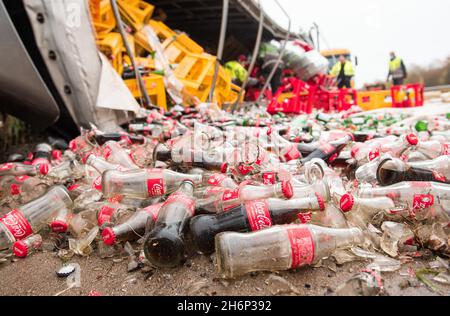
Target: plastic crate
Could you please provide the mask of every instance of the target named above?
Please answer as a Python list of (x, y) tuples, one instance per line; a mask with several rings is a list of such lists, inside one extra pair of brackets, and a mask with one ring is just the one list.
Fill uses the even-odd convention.
[(154, 11), (155, 7), (147, 2), (139, 0), (117, 0), (118, 8), (119, 6), (120, 13), (126, 23), (132, 27), (136, 31), (142, 30), (143, 26), (149, 23)]
[[(164, 77), (158, 75), (150, 74), (152, 75), (142, 77), (146, 87), (146, 89), (153, 103), (162, 108), (167, 110), (167, 103), (164, 79)], [(124, 81), (134, 97), (138, 98), (142, 96), (136, 79), (129, 79)]]
[(424, 85), (420, 84), (409, 84), (407, 85), (397, 86), (393, 86), (391, 89), (393, 107), (398, 108), (412, 107), (423, 106), (424, 102)]
[(363, 109), (363, 110), (368, 111), (383, 108), (392, 108), (392, 94), (390, 90), (382, 90), (380, 91), (358, 91), (357, 98), (357, 105)]

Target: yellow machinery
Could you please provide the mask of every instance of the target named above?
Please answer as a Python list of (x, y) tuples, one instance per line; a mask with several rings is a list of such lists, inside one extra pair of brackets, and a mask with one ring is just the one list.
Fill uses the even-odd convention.
[[(127, 37), (134, 50), (138, 65), (150, 74), (142, 76), (147, 90), (154, 104), (166, 109), (166, 93), (164, 83), (164, 77), (150, 72), (155, 71), (155, 62), (152, 57), (154, 52), (141, 28), (148, 24), (154, 31), (158, 37), (164, 50), (165, 55), (174, 68), (174, 74), (184, 85), (184, 100), (191, 100), (195, 97), (201, 102), (207, 102), (213, 79), (216, 57), (205, 53), (203, 48), (190, 38), (187, 34), (175, 32), (162, 22), (151, 19), (155, 7), (141, 0), (117, 0), (120, 13), (125, 23), (131, 27), (133, 34)], [(124, 64), (130, 65), (129, 59), (125, 52), (125, 48), (119, 33), (113, 32), (116, 27), (116, 23), (109, 0), (90, 0), (90, 9), (93, 22), (97, 35), (97, 44), (100, 51), (106, 55), (117, 72), (122, 76), (124, 69)], [(241, 89), (237, 86), (232, 84), (231, 76), (220, 66), (214, 95), (213, 99), (221, 105), (225, 103), (234, 103)], [(136, 99), (141, 96), (136, 79), (129, 79), (124, 81)]]

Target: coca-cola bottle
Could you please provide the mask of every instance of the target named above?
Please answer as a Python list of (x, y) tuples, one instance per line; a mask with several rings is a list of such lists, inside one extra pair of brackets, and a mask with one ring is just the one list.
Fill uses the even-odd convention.
[(70, 150), (75, 153), (81, 156), (81, 157), (87, 153), (89, 152), (93, 152), (95, 150), (96, 146), (94, 140), (95, 131), (91, 131), (81, 130), (81, 135), (71, 141), (70, 140), (69, 146)]
[(50, 223), (50, 227), (53, 232), (59, 233), (63, 233), (67, 232), (69, 226), (69, 222), (72, 215), (71, 211), (67, 208), (61, 208), (57, 213), (55, 217)]
[(237, 189), (238, 185), (233, 179), (222, 173), (215, 173), (211, 175), (206, 179), (209, 186), (219, 187), (231, 189)]
[(270, 138), (273, 144), (275, 151), (277, 155), (281, 161), (286, 162), (298, 159), (302, 157), (300, 152), (295, 144), (290, 142), (281, 136), (280, 136), (278, 132), (268, 128), (267, 134)]
[(104, 196), (108, 198), (118, 194), (127, 197), (141, 199), (145, 199), (169, 194), (175, 190), (183, 180), (189, 180), (196, 184), (200, 184), (202, 181), (202, 175), (191, 175), (179, 173), (170, 170), (160, 169), (141, 169), (139, 170), (132, 170), (124, 172), (113, 170), (107, 171), (103, 174), (102, 181), (102, 191)]
[(16, 177), (9, 183), (10, 189), (10, 195), (17, 198), (21, 199), (23, 203), (27, 203), (27, 202), (36, 198), (43, 194), (48, 189), (48, 184), (40, 179), (36, 177), (31, 177), (24, 175), (26, 176), (22, 176)]
[(119, 164), (116, 164), (110, 163), (104, 159), (100, 157), (95, 156), (94, 154), (88, 153), (82, 159), (82, 163), (83, 163), (92, 167), (97, 170), (102, 175), (105, 171), (112, 170), (127, 171), (128, 169)]
[(36, 145), (35, 151), (33, 156), (32, 165), (36, 166), (39, 165), (45, 164), (50, 165), (51, 158), (52, 154), (52, 148), (49, 144), (43, 143)]
[(29, 165), (24, 164), (20, 163), (6, 163), (0, 165), (0, 176), (9, 176), (7, 175), (16, 176), (22, 176), (26, 175), (28, 176), (47, 175), (49, 171), (49, 164)]
[(96, 133), (95, 138), (96, 142), (101, 146), (103, 146), (106, 142), (110, 141), (119, 142), (125, 140), (130, 143), (133, 144), (144, 144), (146, 141), (145, 137), (132, 135), (125, 133)]
[(82, 178), (84, 173), (84, 169), (82, 165), (78, 161), (74, 159), (75, 160), (69, 160), (60, 162), (59, 164), (51, 168), (47, 176), (51, 180), (59, 182), (63, 182), (70, 179), (77, 178), (77, 179)]
[(448, 153), (447, 147), (445, 144), (441, 144), (441, 142), (435, 140), (433, 141), (419, 142), (415, 149), (426, 156), (429, 159), (434, 159), (442, 155), (447, 155)]
[(322, 197), (317, 193), (315, 198), (294, 199), (290, 200), (272, 199), (248, 201), (224, 213), (213, 215), (200, 215), (193, 218), (190, 224), (190, 230), (195, 244), (198, 250), (205, 255), (214, 252), (214, 237), (221, 232), (230, 231), (245, 232), (261, 230), (275, 225), (292, 223), (296, 220), (299, 213), (313, 211), (323, 211), (325, 207), (325, 203)]
[(390, 154), (384, 154), (384, 155), (376, 158), (370, 162), (365, 164), (361, 166), (356, 170), (355, 175), (356, 180), (360, 183), (367, 183), (372, 184), (377, 183), (377, 173), (378, 167), (380, 163), (386, 160), (395, 158)]
[(348, 193), (341, 197), (340, 205), (340, 209), (344, 212), (346, 217), (350, 222), (359, 227), (363, 229), (367, 228), (367, 224), (378, 214), (382, 212), (388, 212), (397, 208), (391, 198), (386, 197), (366, 198), (362, 198), (354, 197), (352, 194)]
[(441, 157), (430, 161), (410, 163), (406, 163), (399, 159), (388, 159), (381, 162), (377, 170), (377, 178), (379, 185), (386, 186), (405, 181), (432, 181), (445, 183), (449, 183), (450, 169), (450, 156), (443, 156)]
[(282, 181), (284, 182), (269, 186), (264, 186), (242, 185), (235, 189), (228, 189), (221, 187), (211, 187), (206, 189), (202, 197), (196, 201), (198, 210), (208, 213), (219, 213), (228, 211), (246, 201), (258, 200), (272, 198), (282, 198), (289, 199), (293, 197), (293, 187), (291, 181)]
[(107, 161), (111, 163), (120, 165), (128, 169), (139, 169), (139, 167), (134, 163), (129, 155), (120, 145), (119, 142), (109, 141), (104, 144), (103, 148), (102, 155)]
[(127, 218), (130, 213), (134, 213), (135, 208), (127, 205), (121, 204), (122, 196), (117, 196), (109, 199), (105, 202), (95, 203), (90, 205), (89, 207), (93, 207), (97, 212), (97, 223), (100, 228), (111, 226), (117, 223), (120, 219)]
[(195, 200), (193, 196), (194, 188), (194, 183), (188, 180), (183, 182), (178, 190), (169, 197), (164, 203), (159, 212), (157, 220), (153, 228), (147, 237), (144, 246), (144, 252), (146, 257), (153, 266), (160, 267), (175, 267), (180, 265), (185, 259), (185, 255), (184, 234), (188, 223), (191, 217), (195, 216)]
[(408, 209), (411, 217), (419, 218), (423, 217), (419, 213), (427, 214), (426, 210), (427, 210), (436, 206), (443, 206), (448, 205), (450, 198), (450, 185), (434, 182), (403, 182), (389, 186), (373, 188), (371, 187), (363, 187), (358, 190), (358, 197), (363, 198), (387, 197), (392, 199), (398, 209)]
[(297, 225), (276, 226), (256, 232), (248, 233), (225, 232), (216, 236), (215, 243), (216, 255), (219, 275), (223, 278), (232, 279), (256, 271), (278, 271), (298, 268), (302, 266), (311, 265), (328, 256), (337, 249), (362, 244), (365, 239), (363, 233), (359, 228), (343, 229), (335, 229), (303, 224)]
[(150, 218), (154, 222), (156, 222), (160, 210), (164, 203), (159, 203), (137, 211), (136, 210), (135, 214), (125, 221), (113, 227), (106, 227), (102, 232), (102, 236), (103, 240), (106, 245), (113, 245), (119, 242), (128, 241), (134, 241), (140, 237), (144, 234), (147, 222)]
[(36, 233), (47, 224), (48, 220), (54, 216), (59, 210), (72, 207), (72, 201), (65, 187), (61, 186), (54, 186), (49, 189), (46, 194), (32, 201), (17, 208), (0, 218), (0, 249), (5, 249), (10, 247), (15, 241), (24, 239), (25, 238), (33, 233)]
[(391, 143), (382, 144), (381, 149), (381, 153), (389, 153), (394, 156), (396, 157), (400, 157), (404, 152), (410, 148), (419, 144), (419, 140), (417, 136), (416, 135), (411, 133), (412, 134), (407, 134), (400, 137), (395, 141)]
[(328, 143), (321, 143), (318, 148), (305, 158), (299, 160), (299, 165), (304, 166), (308, 162), (315, 158), (318, 158), (328, 162), (330, 162), (337, 158), (340, 152), (353, 140), (353, 134), (349, 134), (343, 138), (339, 140)]
[(317, 193), (321, 195), (324, 199), (326, 201), (328, 201), (331, 197), (329, 188), (326, 182), (327, 181), (321, 181), (310, 184), (305, 183), (301, 184), (297, 183), (298, 184), (293, 185), (293, 191), (294, 193), (293, 198), (297, 199), (300, 198), (314, 197)]
[(36, 235), (31, 235), (26, 238), (25, 239), (16, 241), (13, 245), (13, 252), (16, 257), (20, 258), (24, 258), (28, 256), (41, 248), (43, 240), (42, 241), (42, 236), (38, 234), (34, 234)]

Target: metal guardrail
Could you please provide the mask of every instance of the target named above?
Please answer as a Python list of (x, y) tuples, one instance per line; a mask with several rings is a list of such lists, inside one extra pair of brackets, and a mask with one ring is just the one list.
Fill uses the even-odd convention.
[(450, 91), (450, 85), (440, 85), (442, 86), (427, 87), (425, 88), (425, 92), (443, 91)]

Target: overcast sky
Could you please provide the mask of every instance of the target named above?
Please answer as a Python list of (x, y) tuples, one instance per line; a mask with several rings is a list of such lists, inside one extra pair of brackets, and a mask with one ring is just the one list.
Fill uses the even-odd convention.
[[(331, 48), (348, 48), (358, 57), (359, 61), (356, 80), (359, 87), (365, 82), (386, 79), (390, 51), (394, 50), (403, 58), (407, 66), (412, 64), (427, 65), (437, 60), (441, 60), (450, 55), (450, 0), (444, 0), (316, 0), (278, 0), (289, 13), (293, 22), (293, 27), (296, 32), (300, 27), (308, 31), (314, 21), (318, 24), (325, 39)], [(278, 22), (287, 28), (287, 21), (282, 12), (273, 0), (262, 0), (265, 11)], [(327, 48), (325, 42), (321, 40), (321, 49)]]

